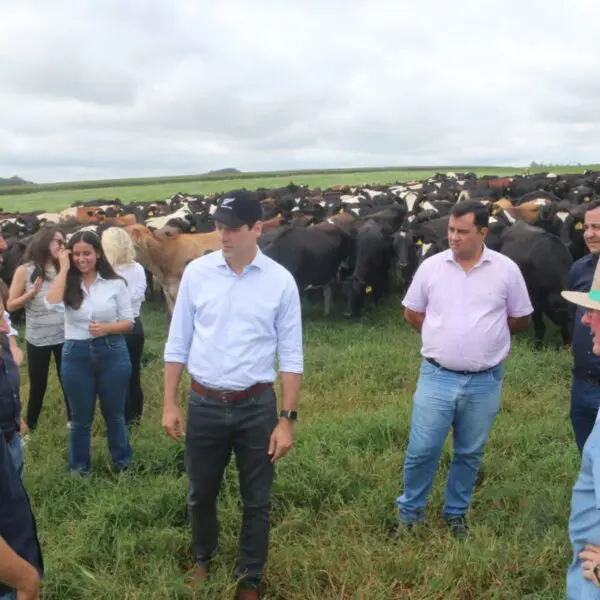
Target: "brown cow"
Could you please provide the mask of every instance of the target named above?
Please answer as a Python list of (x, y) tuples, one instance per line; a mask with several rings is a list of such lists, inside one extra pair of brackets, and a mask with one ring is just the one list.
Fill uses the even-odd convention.
[(190, 261), (212, 251), (220, 249), (219, 233), (217, 231), (203, 234), (178, 234), (170, 236), (157, 236), (146, 227), (139, 224), (124, 227), (138, 248), (138, 261), (151, 272), (162, 287), (170, 316), (172, 314), (179, 286), (184, 269)]
[(529, 224), (534, 224), (538, 217), (541, 206), (552, 205), (552, 200), (541, 198), (528, 201), (518, 206), (514, 206), (511, 204), (506, 204), (507, 200), (501, 200), (495, 203), (495, 208), (492, 212), (492, 215), (504, 213), (510, 222), (521, 220)]

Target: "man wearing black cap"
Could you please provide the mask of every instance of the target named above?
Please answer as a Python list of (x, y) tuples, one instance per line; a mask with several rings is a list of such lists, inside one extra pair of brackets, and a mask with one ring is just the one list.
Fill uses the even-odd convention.
[[(256, 196), (244, 189), (224, 194), (213, 217), (220, 235), (221, 250), (193, 260), (184, 271), (177, 296), (164, 353), (165, 366), (163, 426), (169, 436), (177, 440), (182, 436), (183, 420), (177, 399), (178, 388), (185, 364), (192, 379), (185, 436), (186, 462), (189, 480), (188, 505), (197, 564), (193, 577), (194, 583), (203, 580), (217, 547), (219, 526), (216, 505), (221, 480), (232, 450), (236, 456), (243, 507), (243, 516), (240, 540), (240, 563), (234, 574), (240, 580), (235, 597), (244, 600), (255, 600), (267, 558), (274, 465), (292, 446), (292, 429), (297, 413), (300, 383), (303, 369), (302, 327), (299, 293), (294, 279), (286, 269), (262, 253), (256, 244), (261, 232), (262, 209)], [(282, 396), (280, 413), (274, 388), (276, 352), (278, 356)]]

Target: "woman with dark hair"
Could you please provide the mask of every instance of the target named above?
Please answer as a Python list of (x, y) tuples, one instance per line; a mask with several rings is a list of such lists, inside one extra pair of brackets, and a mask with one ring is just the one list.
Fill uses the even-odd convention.
[(124, 334), (132, 329), (134, 320), (130, 297), (124, 279), (117, 275), (105, 257), (99, 236), (89, 231), (81, 231), (74, 234), (59, 254), (59, 272), (45, 298), (46, 307), (65, 312), (65, 342), (63, 346), (61, 376), (72, 413), (69, 459), (69, 470), (87, 474), (91, 466), (90, 455), (91, 433), (97, 393), (107, 430), (108, 447), (116, 469), (122, 472), (130, 463), (132, 455), (125, 419), (125, 403), (131, 370), (131, 364)]
[[(60, 382), (61, 356), (64, 339), (64, 319), (61, 314), (47, 308), (44, 303), (44, 297), (57, 276), (59, 251), (65, 246), (65, 237), (60, 228), (53, 226), (45, 226), (36, 232), (26, 250), (20, 265), (15, 271), (10, 288), (7, 306), (10, 313), (25, 308), (25, 333), (28, 375), (30, 384), (26, 420), (29, 429), (33, 431), (37, 426), (47, 386), (50, 358), (54, 354), (57, 374)], [(66, 395), (63, 388), (63, 393), (69, 427), (71, 420), (71, 415)]]

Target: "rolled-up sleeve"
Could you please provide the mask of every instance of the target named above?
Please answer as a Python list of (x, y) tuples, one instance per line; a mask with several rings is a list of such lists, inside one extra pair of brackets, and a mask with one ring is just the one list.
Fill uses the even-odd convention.
[(298, 289), (294, 279), (290, 276), (282, 294), (282, 297), (275, 323), (277, 334), (277, 342), (279, 365), (280, 372), (303, 374), (303, 340), (301, 306)]
[(194, 327), (194, 308), (191, 301), (190, 290), (190, 272), (187, 268), (183, 274), (178, 291), (176, 300), (172, 315), (167, 339), (164, 351), (164, 362), (172, 362), (176, 363), (187, 364), (188, 358), (193, 337)]
[(65, 308), (63, 300), (55, 304), (52, 304), (48, 302), (46, 296), (44, 296), (43, 301), (46, 308), (46, 309), (55, 311), (60, 312), (65, 312)]
[(431, 263), (427, 260), (420, 265), (416, 271), (402, 303), (408, 309), (418, 313), (425, 313), (428, 304), (427, 283), (427, 271)]
[(9, 328), (9, 332), (7, 336), (17, 337), (18, 336), (18, 332), (13, 326), (10, 318), (10, 314), (6, 311), (4, 311), (4, 318)]
[(131, 299), (125, 283), (123, 280), (117, 280), (119, 285), (118, 291), (116, 295), (117, 305), (117, 321), (134, 321)]

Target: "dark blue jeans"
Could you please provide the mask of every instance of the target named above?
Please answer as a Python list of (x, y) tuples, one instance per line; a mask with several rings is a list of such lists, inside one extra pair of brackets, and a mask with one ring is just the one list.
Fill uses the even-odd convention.
[(90, 469), (90, 456), (91, 428), (95, 412), (96, 396), (99, 396), (101, 409), (107, 429), (108, 447), (117, 471), (129, 466), (132, 455), (125, 419), (125, 403), (131, 370), (131, 362), (124, 337), (120, 335), (108, 335), (85, 340), (65, 340), (62, 353), (61, 378), (67, 395), (72, 415), (72, 425), (70, 434), (69, 467), (72, 471), (87, 473)]
[(576, 442), (581, 456), (584, 445), (592, 430), (600, 407), (600, 385), (594, 385), (574, 376), (572, 380), (570, 418), (572, 425)]
[(278, 421), (276, 394), (272, 386), (259, 395), (231, 404), (190, 392), (186, 433), (186, 465), (189, 479), (188, 506), (192, 529), (193, 542), (198, 563), (206, 563), (212, 558), (217, 548), (219, 528), (217, 516), (217, 499), (224, 471), (230, 459), (232, 449), (236, 457), (243, 508), (243, 514), (240, 538), (240, 562), (234, 577), (258, 582), (261, 578), (268, 552), (271, 504), (271, 492), (275, 471), (268, 454), (270, 436)]

